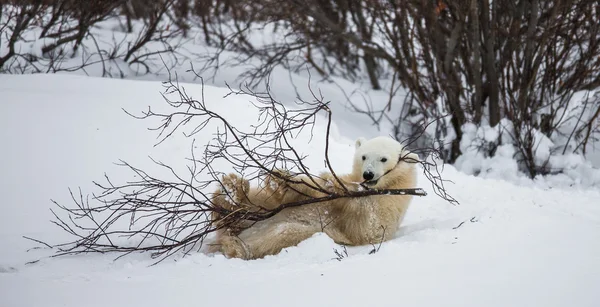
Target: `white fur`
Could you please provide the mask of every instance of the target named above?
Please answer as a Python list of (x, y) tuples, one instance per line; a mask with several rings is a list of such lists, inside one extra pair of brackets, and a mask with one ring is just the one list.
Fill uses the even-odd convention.
[[(350, 197), (286, 208), (268, 219), (256, 222), (252, 221), (243, 221), (230, 227), (225, 231), (221, 230), (217, 232), (217, 241), (210, 251), (219, 251), (229, 258), (255, 259), (279, 253), (283, 249), (297, 244), (319, 232), (324, 232), (338, 244), (357, 245), (376, 244), (393, 238), (407, 211), (412, 198), (412, 195), (375, 195), (363, 197)], [(352, 173), (341, 175), (334, 181), (332, 173), (321, 173), (316, 180), (329, 191), (341, 193), (343, 181), (344, 189), (351, 191), (360, 191), (364, 170), (372, 171), (375, 176), (370, 182), (364, 183), (373, 189), (403, 189), (416, 187), (416, 169), (414, 164), (405, 160), (399, 161), (401, 157), (409, 156), (414, 159), (419, 157), (410, 153), (398, 142), (388, 137), (378, 137), (370, 140), (360, 139), (356, 140), (356, 150)], [(313, 181), (305, 176), (296, 176), (294, 181), (288, 182), (275, 178), (267, 178), (272, 183), (264, 189), (256, 188), (250, 189), (248, 181), (232, 174), (223, 178), (227, 186), (235, 185), (232, 190), (239, 191), (249, 190), (248, 199), (240, 199), (239, 202), (250, 208), (255, 204), (261, 204), (261, 209), (273, 209), (281, 204), (292, 203), (312, 198), (322, 198), (329, 194), (310, 188)], [(236, 208), (229, 204), (221, 191), (217, 191), (212, 201), (218, 206), (232, 209)], [(220, 215), (213, 213), (213, 220), (218, 221)], [(388, 161), (382, 162), (383, 157)]]
[[(355, 146), (356, 148), (354, 160), (355, 166), (360, 166), (360, 173), (368, 172), (372, 172), (374, 176), (372, 180), (376, 181), (388, 171), (397, 166), (400, 157), (406, 157), (411, 160), (419, 161), (419, 158), (417, 154), (408, 152), (401, 143), (389, 137), (381, 136), (368, 140), (361, 138), (357, 139)], [(381, 160), (385, 158), (385, 162)]]

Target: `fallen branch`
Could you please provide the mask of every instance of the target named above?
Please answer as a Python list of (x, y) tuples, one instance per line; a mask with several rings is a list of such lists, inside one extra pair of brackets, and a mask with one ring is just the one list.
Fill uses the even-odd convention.
[[(188, 175), (184, 176), (176, 172), (172, 167), (161, 162), (153, 161), (160, 167), (167, 170), (175, 179), (167, 180), (156, 177), (122, 160), (120, 165), (129, 169), (137, 180), (115, 185), (106, 174), (104, 184), (93, 182), (101, 192), (90, 199), (80, 191), (78, 198), (70, 191), (75, 207), (69, 207), (53, 202), (67, 217), (62, 217), (52, 209), (55, 219), (53, 223), (74, 237), (74, 241), (53, 245), (31, 238), (26, 238), (59, 249), (53, 257), (92, 252), (96, 253), (119, 252), (121, 257), (130, 253), (148, 251), (159, 261), (182, 251), (184, 256), (194, 250), (199, 250), (208, 236), (219, 229), (235, 228), (244, 223), (252, 223), (267, 219), (288, 208), (345, 198), (366, 197), (376, 195), (402, 195), (427, 196), (426, 192), (421, 188), (380, 190), (363, 187), (357, 191), (350, 191), (334, 173), (328, 158), (331, 111), (322, 98), (314, 96), (312, 102), (301, 101), (299, 105), (305, 107), (295, 110), (288, 109), (268, 93), (259, 94), (248, 90), (231, 91), (228, 95), (248, 95), (256, 101), (254, 105), (259, 112), (259, 124), (252, 127), (252, 131), (242, 131), (227, 121), (224, 117), (208, 108), (204, 100), (204, 86), (201, 100), (191, 99), (182, 87), (170, 80), (165, 83), (166, 89), (164, 99), (174, 110), (168, 113), (157, 113), (150, 109), (137, 119), (158, 118), (163, 122), (155, 130), (159, 131), (158, 145), (188, 124), (195, 123), (190, 132), (185, 135), (190, 137), (204, 130), (214, 121), (225, 130), (215, 134), (200, 158), (196, 158), (193, 141)], [(325, 196), (280, 204), (272, 209), (266, 209), (257, 204), (235, 203), (230, 209), (214, 204), (211, 197), (215, 185), (223, 188), (223, 173), (214, 169), (212, 165), (218, 160), (225, 161), (239, 174), (249, 180), (258, 180), (260, 185), (268, 177), (292, 184), (303, 184)], [(324, 154), (327, 167), (341, 188), (333, 190), (320, 186), (318, 176), (311, 174), (301, 155), (291, 144), (291, 139), (306, 129), (312, 131), (318, 112), (326, 112), (327, 127)], [(435, 163), (422, 161), (405, 161), (421, 164), (426, 175), (430, 180), (437, 194), (443, 197), (447, 195)], [(295, 175), (307, 176), (309, 180), (294, 180)], [(278, 169), (290, 170), (289, 174), (283, 175)], [(445, 197), (450, 203), (456, 202), (452, 197)], [(177, 100), (168, 99), (172, 95), (177, 95)]]

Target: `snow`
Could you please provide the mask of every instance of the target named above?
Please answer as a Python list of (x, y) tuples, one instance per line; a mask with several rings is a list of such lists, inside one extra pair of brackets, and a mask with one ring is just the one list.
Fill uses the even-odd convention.
[[(491, 178), (476, 177), (446, 165), (442, 174), (450, 194), (461, 203), (456, 207), (437, 197), (424, 177), (419, 177), (419, 186), (428, 191), (428, 196), (415, 198), (395, 239), (382, 244), (377, 253), (369, 254), (373, 246), (348, 247), (348, 256), (338, 259), (334, 251), (343, 249), (324, 234), (319, 234), (277, 255), (258, 260), (246, 261), (201, 252), (182, 258), (174, 258), (150, 267), (154, 260), (147, 254), (134, 254), (116, 261), (113, 254), (45, 258), (53, 252), (44, 248), (26, 251), (38, 245), (21, 237), (28, 236), (55, 243), (68, 239), (63, 231), (51, 224), (50, 198), (67, 204), (71, 198), (67, 189), (80, 187), (85, 194), (95, 191), (90, 181), (101, 179), (105, 172), (116, 180), (128, 181), (130, 174), (113, 164), (121, 159), (141, 168), (158, 172), (149, 157), (184, 169), (192, 141), (179, 134), (156, 147), (156, 132), (147, 130), (157, 122), (135, 120), (122, 110), (138, 114), (149, 106), (155, 109), (167, 108), (159, 93), (164, 89), (159, 82), (108, 79), (63, 74), (39, 75), (0, 75), (0, 138), (2, 142), (0, 153), (0, 191), (3, 197), (0, 205), (0, 306), (267, 306), (579, 306), (596, 306), (600, 298), (600, 190), (575, 182), (573, 187), (553, 184), (552, 179), (508, 181), (503, 178), (514, 172), (509, 160), (512, 149), (501, 147), (495, 169), (507, 168), (507, 174)], [(379, 134), (366, 122), (356, 122), (341, 116), (336, 119), (331, 141), (331, 159), (337, 172), (348, 172), (351, 166), (354, 138)], [(209, 108), (222, 113), (236, 126), (249, 127), (256, 119), (248, 97), (230, 96), (225, 99), (226, 89), (206, 85), (205, 94)], [(311, 154), (308, 162), (314, 172), (324, 168), (320, 154), (324, 140), (324, 124), (320, 120), (310, 143), (304, 133), (294, 143), (302, 152)], [(197, 151), (206, 143), (215, 127), (209, 126), (208, 130), (196, 136)], [(577, 172), (581, 162), (570, 156), (563, 163)], [(197, 98), (200, 92), (199, 84), (185, 84), (186, 90)], [(483, 131), (483, 138), (495, 138), (494, 133)], [(334, 92), (325, 99), (335, 100)], [(353, 125), (352, 133), (343, 129)], [(215, 165), (225, 170), (227, 165)], [(281, 87), (283, 93), (291, 88)]]
[(492, 128), (488, 126), (482, 126), (478, 127), (470, 123), (463, 126), (463, 137), (461, 140), (461, 150), (463, 154), (457, 159), (454, 166), (467, 174), (479, 176), (483, 178), (506, 180), (513, 182), (527, 181), (519, 173), (519, 168), (517, 162), (514, 158), (516, 151), (515, 147), (511, 143), (505, 144), (500, 144), (497, 148), (494, 156), (490, 157), (485, 154), (490, 149), (488, 144), (496, 141), (500, 138), (507, 140), (506, 131), (500, 127), (506, 127), (506, 123), (502, 123), (496, 128)]

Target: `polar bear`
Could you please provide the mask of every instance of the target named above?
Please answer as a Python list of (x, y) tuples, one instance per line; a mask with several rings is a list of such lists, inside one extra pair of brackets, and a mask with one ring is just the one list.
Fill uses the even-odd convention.
[[(362, 197), (343, 198), (287, 208), (266, 220), (258, 221), (246, 221), (225, 227), (217, 231), (216, 239), (208, 252), (221, 252), (228, 258), (256, 259), (279, 253), (283, 249), (297, 244), (319, 232), (324, 232), (337, 243), (352, 246), (374, 244), (391, 239), (395, 234), (405, 215), (412, 198), (410, 195), (378, 195)], [(355, 151), (352, 172), (338, 177), (341, 183), (330, 173), (324, 173), (311, 179), (307, 176), (289, 177), (287, 181), (270, 175), (265, 179), (266, 187), (251, 188), (248, 181), (233, 174), (223, 177), (223, 188), (217, 190), (212, 199), (214, 205), (233, 210), (240, 206), (251, 210), (272, 209), (282, 204), (300, 201), (310, 198), (323, 197), (333, 192), (340, 193), (347, 189), (353, 191), (368, 189), (395, 189), (416, 188), (416, 170), (415, 163), (419, 161), (419, 156), (405, 149), (403, 145), (389, 137), (380, 136), (369, 140), (358, 138), (355, 143)], [(215, 222), (223, 221), (222, 216), (215, 213), (212, 217)], [(284, 175), (289, 173), (279, 172)]]

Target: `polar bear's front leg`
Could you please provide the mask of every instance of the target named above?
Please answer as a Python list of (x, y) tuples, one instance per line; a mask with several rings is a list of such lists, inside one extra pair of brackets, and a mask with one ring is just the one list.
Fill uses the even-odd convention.
[(359, 182), (355, 182), (351, 181), (349, 175), (343, 176), (334, 176), (330, 173), (325, 173), (320, 176), (325, 182), (325, 188), (329, 191), (335, 193), (342, 193), (346, 191), (346, 190), (352, 192), (360, 191), (364, 189)]
[(344, 175), (335, 177), (330, 173), (323, 173), (318, 176), (291, 176), (288, 172), (280, 171), (275, 171), (275, 174), (267, 176), (266, 181), (268, 187), (273, 194), (279, 199), (281, 203), (290, 203), (296, 201), (300, 201), (309, 198), (315, 198), (324, 197), (332, 193), (342, 193), (348, 191), (359, 191), (363, 189), (359, 182), (351, 181), (352, 175)]
[(325, 196), (324, 190), (324, 182), (317, 177), (310, 178), (304, 175), (300, 176), (301, 175), (292, 176), (288, 171), (275, 170), (273, 173), (268, 175), (265, 180), (267, 187), (279, 201), (280, 204), (289, 203), (306, 199), (307, 198), (313, 198)]

